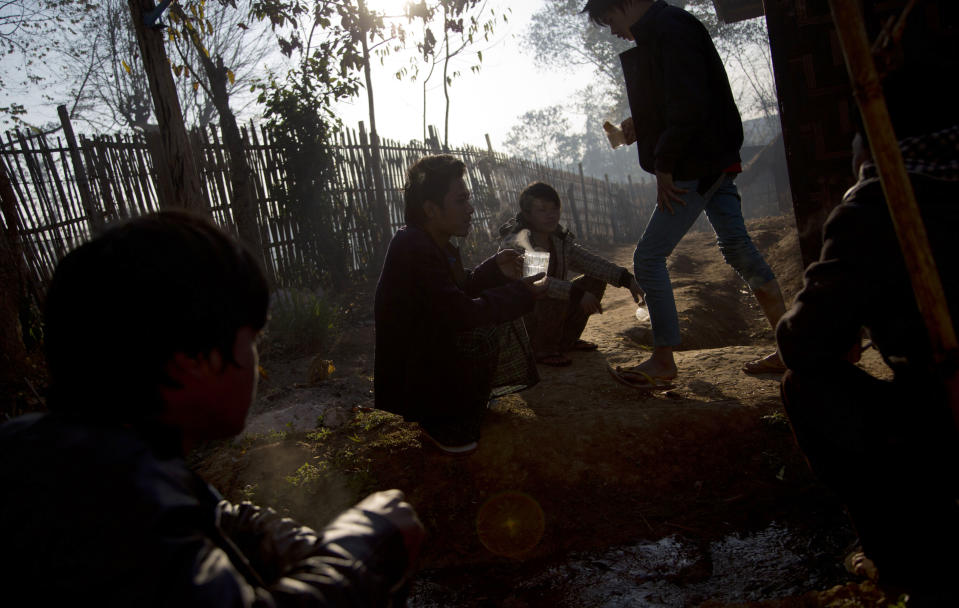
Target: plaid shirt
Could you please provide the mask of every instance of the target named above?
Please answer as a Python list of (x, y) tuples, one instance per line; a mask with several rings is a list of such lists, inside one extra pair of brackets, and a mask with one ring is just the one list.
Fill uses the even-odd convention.
[[(959, 182), (959, 125), (954, 125), (938, 132), (905, 138), (898, 142), (906, 171), (912, 175), (918, 175), (941, 181)], [(859, 180), (844, 196), (844, 200), (850, 199), (861, 189), (879, 178), (878, 170), (873, 160), (868, 160), (860, 166)]]

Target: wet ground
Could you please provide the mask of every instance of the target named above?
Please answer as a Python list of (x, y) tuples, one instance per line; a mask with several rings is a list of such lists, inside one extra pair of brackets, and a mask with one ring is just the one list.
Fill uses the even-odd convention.
[(639, 606), (653, 608), (682, 608), (710, 601), (722, 605), (792, 597), (845, 582), (849, 578), (837, 562), (853, 533), (840, 521), (823, 527), (803, 529), (775, 521), (760, 530), (727, 535), (714, 541), (698, 541), (684, 535), (674, 534), (655, 541), (644, 541), (593, 552), (573, 552), (558, 562), (537, 564), (535, 568), (513, 564), (514, 574), (509, 576), (510, 565), (506, 564), (484, 573), (477, 579), (506, 578), (511, 582), (501, 587), (465, 582), (450, 571), (424, 572), (413, 588), (409, 604), (411, 608), (438, 608), (443, 606), (580, 607), (630, 608)]

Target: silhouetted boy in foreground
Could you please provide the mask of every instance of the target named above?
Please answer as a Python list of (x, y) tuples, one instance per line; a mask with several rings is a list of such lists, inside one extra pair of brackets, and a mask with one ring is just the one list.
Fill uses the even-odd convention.
[[(854, 168), (858, 180), (824, 223), (821, 257), (806, 269), (804, 287), (777, 327), (777, 340), (787, 371), (782, 382), (782, 396), (796, 436), (814, 472), (842, 498), (859, 535), (865, 555), (877, 566), (879, 582), (906, 590), (912, 595), (908, 606), (959, 606), (959, 590), (955, 578), (959, 570), (959, 436), (950, 412), (959, 398), (945, 381), (957, 371), (956, 352), (942, 364), (937, 363), (917, 304), (870, 148), (860, 134), (854, 142)], [(895, 63), (884, 81), (884, 92), (903, 161), (913, 188), (953, 322), (959, 319), (959, 132), (954, 99), (939, 92), (941, 75), (955, 73), (959, 56), (959, 12), (954, 2), (922, 2), (908, 17), (902, 44), (889, 54)], [(863, 326), (895, 375), (892, 381), (876, 379), (858, 366)], [(932, 23), (943, 24), (938, 32), (929, 28)]]
[(11, 605), (182, 606), (385, 606), (402, 583), (424, 532), (399, 490), (373, 494), (319, 533), (250, 503), (230, 504), (185, 465), (184, 456), (195, 442), (231, 437), (241, 431), (256, 388), (258, 369), (256, 336), (267, 321), (268, 287), (256, 261), (243, 248), (203, 219), (170, 211), (132, 220), (75, 249), (59, 263), (47, 295), (44, 338), (51, 379), (48, 414), (27, 415), (0, 426), (0, 530), (4, 597)]
[(546, 280), (534, 285), (543, 273), (520, 280), (522, 264), (520, 252), (505, 249), (470, 271), (464, 270), (458, 249), (450, 243), (451, 236), (467, 236), (473, 212), (463, 162), (449, 155), (425, 157), (409, 168), (405, 190), (405, 224), (391, 240), (377, 288), (374, 309), (376, 327), (375, 386), (376, 407), (402, 415), (406, 420), (418, 422), (429, 439), (448, 454), (466, 454), (476, 449), (485, 412), (494, 388), (501, 394), (525, 388), (539, 381), (523, 324), (511, 323), (532, 310), (536, 295), (546, 292)]

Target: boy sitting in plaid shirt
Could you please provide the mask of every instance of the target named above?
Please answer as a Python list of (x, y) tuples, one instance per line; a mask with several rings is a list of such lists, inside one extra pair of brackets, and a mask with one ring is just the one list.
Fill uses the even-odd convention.
[[(567, 366), (573, 362), (564, 353), (571, 350), (595, 350), (597, 346), (580, 338), (590, 315), (602, 312), (601, 300), (607, 284), (629, 289), (637, 303), (642, 298), (643, 292), (630, 271), (590, 252), (575, 241), (575, 235), (559, 224), (561, 203), (557, 191), (548, 184), (537, 182), (528, 186), (519, 196), (520, 212), (500, 229), (502, 247), (549, 251), (550, 257), (547, 274), (550, 278), (546, 297), (537, 301), (533, 310), (524, 319), (538, 362), (553, 366)], [(565, 279), (572, 270), (583, 274), (570, 282)]]

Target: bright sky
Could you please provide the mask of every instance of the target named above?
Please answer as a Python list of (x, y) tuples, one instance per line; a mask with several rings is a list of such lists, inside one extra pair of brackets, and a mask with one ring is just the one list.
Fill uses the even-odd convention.
[[(525, 112), (554, 104), (567, 102), (573, 93), (587, 84), (592, 75), (586, 68), (580, 68), (569, 73), (548, 72), (536, 65), (532, 57), (524, 53), (520, 43), (531, 16), (544, 0), (523, 0), (519, 1), (489, 0), (489, 4), (499, 17), (510, 6), (509, 23), (498, 22), (491, 43), (479, 43), (474, 48), (483, 52), (482, 70), (476, 75), (468, 68), (475, 63), (475, 54), (454, 62), (461, 74), (450, 87), (450, 145), (468, 144), (486, 148), (484, 134), (489, 134), (495, 149), (500, 150), (509, 130)], [(423, 103), (421, 82), (399, 81), (393, 74), (407, 62), (405, 58), (387, 58), (384, 67), (375, 62), (372, 72), (377, 125), (380, 136), (404, 143), (412, 139), (422, 140), (422, 121)], [(427, 92), (427, 124), (436, 125), (442, 142), (445, 105), (441, 73), (437, 72), (429, 82)], [(354, 129), (361, 119), (369, 126), (366, 96), (364, 92), (349, 104), (340, 104), (339, 109), (343, 122)], [(370, 7), (399, 13), (404, 0), (368, 0)]]
[[(488, 8), (494, 9), (498, 19), (491, 42), (480, 41), (472, 47), (473, 51), (451, 61), (451, 71), (461, 71), (450, 87), (450, 145), (468, 144), (486, 148), (485, 134), (489, 134), (495, 149), (500, 150), (509, 130), (524, 112), (559, 103), (566, 103), (577, 89), (586, 85), (592, 76), (586, 68), (577, 68), (566, 73), (549, 72), (536, 65), (532, 57), (521, 48), (521, 42), (531, 16), (545, 0), (488, 0)], [(409, 53), (388, 57), (382, 66), (377, 58), (373, 63), (372, 72), (377, 124), (380, 136), (405, 143), (413, 139), (422, 140), (423, 89), (421, 81), (397, 80), (394, 75), (397, 70), (408, 65)], [(442, 88), (442, 72), (439, 66), (427, 87), (427, 124), (436, 126), (442, 141), (445, 103)], [(354, 130), (362, 119), (369, 126), (367, 98), (365, 89), (350, 102), (340, 104), (337, 109), (345, 124)], [(38, 91), (32, 91), (19, 100), (31, 109), (26, 119), (34, 123), (57, 122), (55, 104), (40, 101)], [(366, 0), (370, 9), (401, 16), (406, 0)], [(475, 50), (482, 50), (483, 60), (480, 73), (473, 73), (469, 68), (476, 63)], [(502, 21), (502, 14), (508, 14), (508, 23)]]

